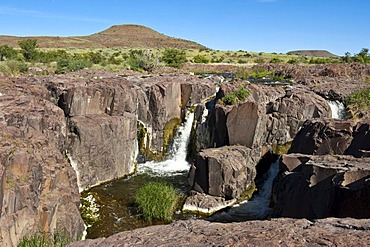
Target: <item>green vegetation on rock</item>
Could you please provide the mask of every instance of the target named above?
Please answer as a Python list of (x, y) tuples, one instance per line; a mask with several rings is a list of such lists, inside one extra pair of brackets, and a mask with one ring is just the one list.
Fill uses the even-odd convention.
[(70, 242), (70, 241), (64, 234), (58, 233), (55, 234), (51, 236), (47, 236), (46, 233), (41, 233), (30, 236), (23, 237), (17, 246), (20, 247), (62, 247), (67, 246)]
[(355, 91), (347, 98), (346, 103), (347, 106), (352, 114), (352, 115), (356, 115), (358, 113), (362, 111), (366, 111), (370, 109), (370, 87), (366, 87), (368, 88), (359, 89)]
[(222, 97), (219, 103), (222, 104), (229, 105), (233, 105), (240, 101), (244, 101), (250, 95), (250, 91), (244, 87), (242, 86), (236, 91), (231, 92), (227, 93), (224, 97)]
[(148, 221), (151, 221), (155, 219), (164, 221), (169, 223), (172, 219), (172, 216), (176, 209), (176, 207), (180, 197), (176, 190), (172, 185), (166, 184), (162, 182), (149, 182), (142, 187), (136, 192), (135, 197), (135, 201), (142, 216), (142, 217)]

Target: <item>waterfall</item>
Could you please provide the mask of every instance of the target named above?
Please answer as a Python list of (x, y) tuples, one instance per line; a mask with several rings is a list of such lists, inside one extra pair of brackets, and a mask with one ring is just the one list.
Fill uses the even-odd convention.
[(346, 112), (345, 107), (343, 103), (339, 101), (328, 101), (328, 103), (330, 107), (333, 119), (344, 119), (346, 115)]
[(260, 219), (264, 219), (271, 213), (272, 209), (269, 207), (272, 190), (273, 179), (277, 176), (279, 169), (279, 158), (276, 162), (272, 163), (269, 170), (265, 175), (266, 179), (261, 189), (253, 196), (251, 200), (246, 200), (234, 206), (228, 210), (210, 217), (209, 218), (210, 221), (231, 222), (236, 221), (255, 220)]
[(167, 176), (179, 174), (189, 170), (190, 166), (186, 159), (187, 151), (187, 147), (190, 137), (191, 130), (194, 117), (194, 113), (189, 113), (187, 117), (185, 122), (180, 126), (177, 133), (175, 137), (173, 146), (169, 153), (169, 157), (166, 161), (158, 162), (150, 161), (143, 164), (138, 164), (138, 172), (148, 172), (154, 175)]

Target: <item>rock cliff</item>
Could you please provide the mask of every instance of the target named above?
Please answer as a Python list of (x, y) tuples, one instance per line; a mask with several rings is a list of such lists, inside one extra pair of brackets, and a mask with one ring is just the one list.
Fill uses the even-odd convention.
[(145, 130), (145, 150), (162, 157), (171, 141), (171, 132), (175, 131), (175, 123), (179, 123), (186, 106), (197, 103), (215, 93), (215, 87), (211, 81), (187, 75), (119, 76), (112, 73), (105, 73), (92, 76), (82, 73), (45, 77), (1, 78), (0, 91), (0, 126), (1, 130), (0, 143), (0, 215), (0, 243), (5, 246), (16, 245), (22, 237), (34, 234), (40, 231), (50, 234), (62, 233), (73, 240), (80, 238), (84, 227), (78, 208), (80, 203), (79, 190), (132, 173), (135, 169), (136, 158), (139, 150), (138, 126), (142, 125)]

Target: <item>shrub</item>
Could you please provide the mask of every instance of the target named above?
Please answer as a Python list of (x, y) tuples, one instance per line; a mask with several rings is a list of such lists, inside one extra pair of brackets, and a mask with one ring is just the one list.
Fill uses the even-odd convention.
[(16, 76), (22, 73), (24, 73), (28, 71), (28, 67), (26, 63), (21, 61), (10, 60), (8, 61), (3, 62), (5, 63), (0, 64), (0, 72), (4, 73), (6, 75), (12, 76)]
[(242, 87), (240, 88), (235, 92), (235, 96), (241, 101), (245, 100), (250, 94), (250, 93), (246, 88)]
[(237, 97), (236, 96), (234, 92), (231, 92), (227, 94), (221, 99), (221, 103), (224, 103), (226, 105), (234, 105), (236, 102)]
[(98, 64), (102, 62), (104, 59), (104, 58), (100, 52), (89, 52), (87, 55), (88, 59), (94, 64)]
[(92, 62), (87, 60), (79, 59), (75, 60), (71, 59), (61, 59), (57, 61), (57, 68), (55, 72), (55, 73), (60, 74), (76, 71), (86, 68), (90, 68), (92, 66)]
[(158, 58), (156, 57), (148, 50), (142, 51), (144, 50), (131, 50), (130, 53), (128, 60), (128, 64), (132, 70), (140, 71), (144, 70), (145, 71), (151, 72), (158, 66), (159, 62)]
[(193, 59), (195, 63), (209, 63), (209, 59), (205, 56), (200, 54), (197, 54)]
[(18, 44), (21, 49), (21, 53), (22, 53), (26, 61), (33, 61), (36, 59), (37, 55), (37, 49), (36, 51), (37, 45), (37, 40), (35, 39), (25, 39), (18, 42)]
[(162, 57), (162, 61), (167, 65), (171, 67), (179, 68), (183, 66), (186, 61), (186, 54), (185, 50), (174, 49), (172, 48), (168, 48), (164, 50)]
[(346, 101), (346, 105), (355, 113), (361, 111), (369, 110), (370, 108), (370, 87), (366, 87), (368, 88), (365, 88), (357, 90), (350, 95), (347, 99)]
[(280, 63), (284, 61), (278, 58), (272, 58), (269, 63)]
[(176, 208), (179, 198), (179, 196), (175, 188), (171, 185), (160, 182), (149, 182), (142, 187), (136, 192), (135, 196), (135, 200), (139, 210), (142, 215), (146, 220), (151, 221), (154, 219), (162, 220), (168, 222), (172, 220), (172, 216)]
[(4, 61), (6, 57), (7, 61), (8, 60), (15, 58), (17, 56), (17, 52), (14, 48), (10, 47), (7, 45), (3, 45), (1, 46), (0, 47), (0, 61)]

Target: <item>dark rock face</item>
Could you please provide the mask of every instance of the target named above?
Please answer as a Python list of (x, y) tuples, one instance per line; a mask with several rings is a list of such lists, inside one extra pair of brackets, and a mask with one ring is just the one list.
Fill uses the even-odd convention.
[[(10, 78), (1, 78), (0, 91), (0, 213), (0, 245), (15, 246), (24, 235), (32, 235), (40, 231), (52, 234), (58, 232), (64, 233), (71, 239), (77, 239), (82, 236), (83, 224), (79, 211), (79, 189), (83, 189), (102, 182), (127, 175), (134, 171), (137, 152), (137, 124), (140, 120), (148, 129), (148, 147), (155, 152), (163, 150), (165, 135), (164, 131), (172, 119), (181, 119), (181, 104), (196, 103), (205, 95), (210, 96), (215, 92), (214, 87), (210, 81), (199, 79), (193, 76), (182, 75), (154, 76), (144, 78), (137, 76), (123, 78), (107, 73), (101, 78), (74, 74), (52, 77)], [(181, 94), (181, 83), (198, 85), (191, 88), (191, 95), (182, 101)]]
[(81, 238), (84, 227), (79, 211), (79, 196), (76, 175), (73, 169), (65, 158), (62, 151), (66, 149), (66, 140), (67, 130), (63, 112), (60, 108), (42, 98), (31, 95), (33, 94), (47, 95), (45, 88), (32, 84), (16, 84), (3, 78), (4, 83), (1, 89), (0, 104), (0, 210), (0, 246), (16, 246), (22, 237), (41, 231), (52, 234), (61, 232), (71, 239)]
[[(260, 85), (249, 85), (248, 90), (252, 92), (250, 97), (246, 101), (234, 106), (226, 106), (217, 105), (213, 108), (208, 109), (208, 116), (204, 122), (201, 117), (205, 108), (197, 110), (196, 125), (201, 131), (196, 131), (195, 138), (197, 142), (203, 142), (194, 146), (205, 147), (215, 147), (240, 144), (250, 148), (257, 147), (275, 145), (273, 146), (283, 145), (292, 141), (300, 128), (306, 120), (316, 118), (322, 119), (330, 116), (330, 108), (326, 100), (314, 93), (299, 87), (294, 88), (284, 91), (280, 88), (271, 87)], [(201, 134), (204, 130), (208, 131), (209, 135)], [(226, 92), (231, 89), (227, 88), (219, 91)]]
[(63, 109), (68, 121), (69, 137), (68, 154), (79, 176), (80, 189), (84, 189), (93, 185), (130, 174), (134, 171), (136, 157), (138, 153), (137, 126), (139, 120), (144, 140), (140, 140), (141, 144), (140, 150), (144, 160), (151, 158), (161, 159), (166, 151), (175, 128), (180, 121), (182, 110), (186, 105), (198, 103), (205, 97), (211, 96), (215, 90), (210, 81), (184, 75), (149, 76), (144, 78), (136, 76), (121, 78), (110, 75), (105, 75), (106, 78), (86, 79), (81, 78), (70, 80), (71, 79), (52, 78), (48, 80), (47, 87), (53, 97), (52, 101)]
[(98, 246), (209, 246), (363, 246), (370, 242), (370, 230), (369, 228), (370, 220), (366, 219), (361, 220), (329, 218), (315, 221), (311, 221), (304, 219), (287, 219), (281, 218), (267, 221), (250, 221), (238, 223), (211, 223), (206, 221), (200, 220), (177, 221), (169, 225), (155, 226), (119, 233), (107, 238), (102, 238), (78, 242), (70, 245), (71, 247)]
[(305, 122), (302, 128), (295, 138), (289, 151), (289, 153), (316, 154), (316, 155), (333, 154), (353, 155), (355, 157), (370, 157), (370, 120), (364, 120), (357, 123), (352, 120), (332, 121), (334, 120), (314, 120)]
[(314, 219), (314, 218), (337, 217), (370, 218), (370, 185), (369, 181), (370, 175), (369, 158), (364, 158), (360, 159), (349, 156), (313, 155), (291, 154), (282, 156), (281, 165), (281, 173), (274, 181), (273, 195), (275, 204), (274, 211), (274, 216), (284, 217), (305, 218)]
[(243, 146), (226, 146), (221, 148), (207, 149), (203, 150), (198, 154), (195, 162), (190, 171), (189, 182), (194, 190), (199, 192), (218, 197), (222, 197), (226, 199), (232, 199), (240, 197), (241, 193), (253, 184), (256, 175), (255, 166), (256, 160), (253, 160), (256, 156), (251, 149)]

